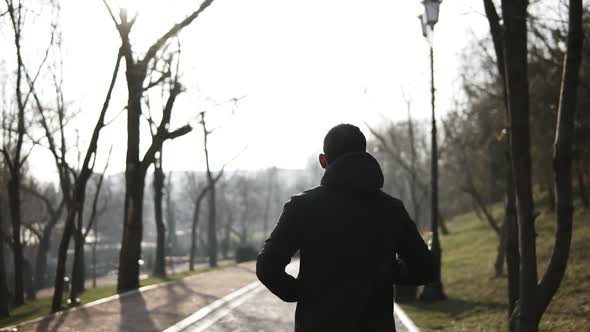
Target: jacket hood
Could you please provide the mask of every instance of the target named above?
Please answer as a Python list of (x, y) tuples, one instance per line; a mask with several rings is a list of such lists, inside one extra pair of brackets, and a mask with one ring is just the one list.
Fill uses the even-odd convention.
[(384, 183), (384, 179), (382, 171), (376, 159), (368, 153), (365, 152), (361, 153), (354, 153), (345, 155), (338, 158), (328, 166), (322, 179), (320, 184), (330, 187), (337, 187), (348, 188), (362, 192), (373, 192), (382, 188)]

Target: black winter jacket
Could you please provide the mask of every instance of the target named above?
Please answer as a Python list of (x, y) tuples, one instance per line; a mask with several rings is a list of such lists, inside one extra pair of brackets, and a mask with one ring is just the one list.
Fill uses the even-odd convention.
[[(367, 332), (395, 331), (393, 315), (393, 284), (424, 284), (433, 280), (435, 274), (432, 256), (401, 201), (383, 192), (383, 174), (377, 161), (368, 153), (344, 155), (329, 165), (318, 187), (294, 196), (287, 202), (275, 228), (258, 256), (256, 270), (258, 278), (271, 291), (285, 302), (298, 302), (295, 317), (295, 331), (302, 332), (358, 331)], [(297, 278), (288, 275), (285, 270), (296, 250), (300, 250), (300, 270)], [(403, 263), (396, 261), (396, 253)]]

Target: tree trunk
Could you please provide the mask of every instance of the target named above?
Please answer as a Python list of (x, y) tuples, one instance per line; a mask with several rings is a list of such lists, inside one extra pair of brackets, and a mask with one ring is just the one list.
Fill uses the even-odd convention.
[[(210, 267), (215, 267), (218, 265), (217, 260), (217, 251), (218, 249), (216, 227), (216, 220), (215, 187), (211, 186), (209, 193), (209, 211), (208, 234), (209, 258), (209, 263)], [(213, 183), (210, 179), (209, 184)]]
[(127, 148), (125, 177), (126, 185), (122, 241), (119, 260), (117, 292), (120, 293), (139, 288), (139, 261), (141, 257), (141, 245), (143, 233), (143, 204), (145, 175), (140, 157), (140, 119), (142, 112), (141, 99), (146, 72), (145, 65), (133, 63), (132, 55), (127, 55), (127, 69), (126, 73), (128, 90), (127, 131)]
[(139, 288), (139, 261), (141, 258), (141, 245), (143, 233), (143, 225), (142, 221), (143, 215), (144, 175), (133, 167), (129, 167), (126, 173), (127, 183), (127, 191), (125, 199), (125, 223), (123, 229), (122, 245), (120, 250), (118, 282), (117, 291), (120, 293)]
[(519, 302), (511, 321), (511, 327), (518, 331), (538, 331), (539, 321), (557, 290), (563, 278), (568, 261), (572, 232), (573, 207), (572, 186), (572, 153), (574, 124), (583, 38), (582, 23), (583, 0), (569, 0), (569, 25), (558, 113), (553, 160), (555, 175), (557, 218), (554, 247), (547, 270), (538, 286), (537, 281), (535, 234), (531, 179), (529, 123), (529, 103), (526, 60), (527, 54), (527, 2), (518, 2), (502, 0), (504, 13), (506, 32), (511, 38), (506, 40), (506, 69), (510, 104), (512, 161), (516, 190), (520, 255), (520, 293)]
[(527, 14), (528, 0), (520, 1), (502, 0), (502, 4), (505, 33), (505, 68), (510, 118), (510, 135), (513, 175), (516, 193), (519, 236), (520, 268), (519, 307), (513, 317), (517, 331), (525, 332), (538, 330), (538, 322), (535, 310), (536, 302), (535, 289), (537, 284), (536, 237), (533, 210), (530, 145), (529, 100), (527, 60)]
[(497, 277), (501, 276), (504, 272), (504, 264), (506, 256), (506, 244), (507, 226), (504, 219), (504, 221), (501, 226), (501, 230), (498, 236), (498, 243), (496, 257), (494, 265), (495, 276)]
[(27, 300), (33, 300), (36, 298), (34, 284), (32, 267), (28, 259), (24, 257), (23, 262), (23, 275), (24, 279), (23, 284)]
[(64, 289), (64, 279), (66, 275), (67, 252), (70, 240), (74, 230), (74, 225), (76, 214), (76, 210), (69, 207), (64, 229), (58, 250), (58, 260), (54, 283), (54, 292), (52, 302), (52, 312), (56, 312), (60, 310)]
[(83, 234), (84, 218), (85, 190), (74, 196), (74, 205), (76, 206), (77, 212), (76, 225), (73, 230), (74, 246), (74, 257), (72, 269), (71, 283), (70, 300), (71, 305), (78, 305), (78, 295), (85, 290), (85, 253), (84, 255), (85, 239)]
[(508, 318), (510, 319), (516, 306), (516, 302), (519, 298), (520, 262), (518, 243), (518, 228), (516, 206), (511, 164), (510, 152), (507, 151), (506, 183), (505, 212), (504, 220), (506, 235), (506, 262), (508, 274), (508, 297), (509, 307)]
[(43, 230), (42, 237), (39, 242), (35, 260), (35, 275), (34, 279), (35, 285), (35, 290), (37, 291), (41, 289), (45, 286), (45, 281), (47, 270), (47, 256), (49, 251), (50, 243), (51, 232), (52, 228), (47, 227)]
[(191, 239), (190, 250), (189, 267), (189, 271), (194, 271), (194, 263), (197, 247), (197, 233), (198, 219), (199, 219), (197, 214), (198, 208), (195, 208), (195, 213), (193, 214), (193, 218), (191, 228)]
[(166, 228), (163, 221), (162, 210), (163, 187), (165, 178), (162, 167), (162, 149), (160, 152), (160, 156), (154, 163), (154, 177), (153, 182), (155, 218), (157, 235), (156, 248), (156, 254), (153, 275), (159, 277), (166, 277), (165, 257), (166, 237)]
[(175, 207), (174, 202), (172, 198), (172, 176), (169, 172), (168, 185), (168, 189), (166, 193), (166, 222), (168, 227), (167, 238), (167, 246), (170, 255), (176, 255), (178, 251), (177, 239), (176, 234), (176, 228)]
[(578, 161), (576, 169), (577, 180), (578, 184), (578, 190), (580, 198), (584, 207), (586, 208), (590, 208), (590, 200), (588, 196), (588, 193), (587, 188), (585, 183), (584, 172), (584, 166), (582, 162), (583, 161)]
[[(9, 312), (10, 306), (9, 301), (10, 297), (8, 292), (6, 274), (6, 269), (4, 251), (4, 241), (0, 240), (0, 317), (9, 317)], [(2, 216), (2, 212), (0, 209), (0, 239), (4, 238)]]
[(76, 229), (74, 232), (74, 258), (72, 270), (72, 276), (71, 280), (72, 284), (70, 298), (72, 304), (76, 304), (78, 295), (85, 290), (85, 258), (84, 247), (85, 240), (82, 234), (81, 230)]
[(508, 94), (508, 107), (510, 115), (510, 140), (513, 175), (516, 194), (518, 223), (518, 238), (520, 257), (519, 306), (512, 318), (518, 331), (538, 331), (535, 309), (537, 278), (537, 259), (535, 223), (533, 211), (533, 202), (531, 172), (529, 107), (528, 73), (527, 66), (527, 13), (528, 1), (520, 1), (502, 0), (502, 8), (504, 20), (504, 45), (506, 82)]
[[(508, 314), (509, 321), (513, 313), (519, 296), (520, 262), (518, 243), (518, 229), (515, 196), (512, 169), (512, 161), (510, 149), (509, 131), (507, 131), (507, 137), (505, 141), (506, 149), (505, 155), (506, 159), (505, 186), (504, 225), (506, 246), (506, 261), (508, 276), (508, 283), (507, 281), (509, 307)], [(505, 108), (505, 114), (506, 128), (510, 128), (510, 117), (506, 73), (504, 46), (505, 42), (504, 33), (496, 7), (492, 0), (484, 0), (484, 6), (492, 37), (496, 58), (498, 73), (502, 79), (503, 100)]]
[(230, 214), (227, 218), (227, 220), (226, 224), (224, 228), (224, 238), (222, 248), (222, 254), (225, 260), (229, 258), (229, 252), (231, 241), (231, 233), (232, 221), (232, 217), (231, 212)]
[(201, 205), (204, 198), (209, 189), (205, 188), (199, 195), (196, 200), (195, 203), (193, 214), (191, 230), (191, 244), (189, 264), (189, 270), (194, 272), (194, 262), (196, 254), (197, 248), (197, 229), (199, 221)]
[(205, 119), (205, 112), (201, 112), (201, 121), (204, 137), (204, 147), (206, 167), (207, 184), (209, 188), (208, 207), (209, 211), (208, 226), (208, 244), (209, 248), (208, 252), (209, 256), (209, 263), (210, 267), (217, 267), (217, 254), (218, 248), (216, 222), (216, 195), (215, 187), (216, 181), (213, 177), (210, 167), (210, 164), (208, 148), (208, 137), (210, 133), (207, 129)]
[(8, 183), (8, 191), (10, 211), (12, 227), (12, 246), (14, 266), (14, 291), (13, 302), (15, 307), (24, 304), (23, 268), (23, 250), (20, 236), (21, 232), (22, 219), (21, 215), (20, 180), (20, 170), (16, 169), (11, 175), (11, 177)]
[(92, 287), (95, 288), (97, 287), (97, 267), (96, 252), (98, 240), (98, 234), (97, 230), (98, 226), (98, 221), (95, 221), (93, 226), (94, 240), (92, 244)]
[(555, 212), (556, 207), (555, 198), (555, 188), (553, 184), (552, 184), (550, 180), (548, 180), (547, 187), (547, 204), (550, 212)]
[(539, 321), (561, 284), (566, 269), (571, 245), (573, 218), (573, 196), (572, 173), (574, 133), (574, 127), (580, 66), (582, 58), (583, 36), (582, 22), (583, 0), (569, 0), (569, 18), (567, 42), (567, 49), (564, 61), (560, 98), (557, 119), (557, 125), (554, 144), (553, 161), (555, 180), (556, 215), (557, 219), (554, 237), (555, 243), (547, 269), (537, 288), (537, 316)]

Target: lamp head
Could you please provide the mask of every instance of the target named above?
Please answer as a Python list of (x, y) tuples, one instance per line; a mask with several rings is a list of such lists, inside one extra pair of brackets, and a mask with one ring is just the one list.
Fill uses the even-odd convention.
[(425, 8), (425, 18), (426, 24), (433, 28), (436, 23), (438, 22), (439, 16), (439, 11), (442, 0), (425, 0), (422, 2)]

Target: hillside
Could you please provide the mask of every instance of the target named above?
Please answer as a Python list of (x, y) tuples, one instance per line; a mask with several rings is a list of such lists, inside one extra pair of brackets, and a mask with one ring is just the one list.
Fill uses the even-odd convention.
[[(433, 304), (416, 303), (402, 306), (411, 318), (422, 331), (507, 331), (506, 313), (507, 303), (506, 276), (493, 279), (493, 264), (497, 242), (494, 234), (483, 220), (479, 220), (473, 212), (457, 217), (448, 224), (451, 234), (441, 238), (443, 253), (443, 265), (442, 278), (448, 300)], [(574, 218), (574, 230), (570, 258), (565, 277), (559, 290), (544, 316), (540, 326), (540, 331), (590, 331), (590, 210), (577, 209)], [(555, 214), (544, 211), (537, 220), (537, 239), (539, 272), (540, 276), (545, 270), (553, 244), (553, 229), (555, 222)], [(494, 210), (499, 216), (502, 211), (499, 207)]]

